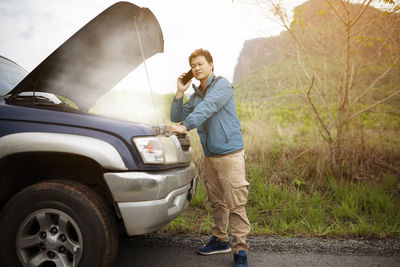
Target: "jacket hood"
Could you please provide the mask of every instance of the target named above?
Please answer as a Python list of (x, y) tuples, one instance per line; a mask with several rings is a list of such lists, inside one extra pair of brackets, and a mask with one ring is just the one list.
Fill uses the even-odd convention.
[(81, 110), (87, 110), (94, 105), (96, 101), (145, 60), (158, 53), (162, 53), (164, 49), (163, 35), (158, 21), (150, 10), (146, 8), (142, 8), (127, 2), (118, 2), (101, 13), (88, 23), (65, 42), (42, 62), (9, 93), (15, 95), (25, 91), (34, 91), (47, 92), (68, 98), (76, 104)]

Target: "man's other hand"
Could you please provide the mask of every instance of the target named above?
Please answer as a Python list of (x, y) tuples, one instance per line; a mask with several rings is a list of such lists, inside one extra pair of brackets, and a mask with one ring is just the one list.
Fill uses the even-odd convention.
[(167, 132), (182, 133), (186, 133), (187, 131), (187, 130), (186, 126), (182, 125), (172, 125), (168, 126), (166, 130)]

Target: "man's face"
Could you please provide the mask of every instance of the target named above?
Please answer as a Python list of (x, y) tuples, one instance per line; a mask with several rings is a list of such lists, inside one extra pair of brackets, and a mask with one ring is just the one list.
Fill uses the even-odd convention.
[(197, 80), (201, 81), (205, 79), (208, 79), (212, 72), (213, 67), (213, 63), (211, 61), (209, 64), (204, 56), (197, 56), (199, 57), (194, 57), (191, 61), (191, 66), (192, 72), (194, 76)]

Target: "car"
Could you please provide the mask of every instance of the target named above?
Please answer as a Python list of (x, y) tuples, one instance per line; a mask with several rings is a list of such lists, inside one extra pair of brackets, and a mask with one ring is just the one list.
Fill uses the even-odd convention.
[(184, 211), (195, 194), (197, 178), (189, 137), (184, 134), (177, 135), (166, 132), (164, 127), (109, 118), (88, 112), (98, 99), (146, 59), (164, 50), (164, 43), (161, 28), (156, 18), (150, 10), (127, 2), (118, 2), (102, 12), (67, 40), (32, 71), (28, 73), (16, 63), (4, 57), (0, 57), (0, 234), (0, 266), (111, 266), (117, 255), (119, 235), (124, 234), (129, 236), (150, 233), (166, 225)]

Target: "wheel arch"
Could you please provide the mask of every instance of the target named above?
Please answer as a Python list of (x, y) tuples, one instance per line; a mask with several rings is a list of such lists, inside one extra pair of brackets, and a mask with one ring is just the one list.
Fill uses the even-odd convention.
[(74, 134), (43, 132), (22, 132), (20, 133), (14, 133), (0, 137), (0, 159), (9, 155), (28, 152), (53, 152), (55, 153), (60, 152), (80, 155), (94, 160), (105, 169), (119, 171), (128, 170), (121, 156), (116, 148), (112, 145), (103, 140), (93, 137)]
[(114, 201), (111, 193), (104, 179), (104, 169), (97, 162), (90, 158), (78, 154), (55, 152), (40, 152), (34, 151), (11, 154), (5, 157), (0, 160), (0, 170), (2, 170), (0, 177), (0, 209), (17, 193), (23, 189), (31, 185), (42, 181), (58, 179), (59, 180), (67, 180), (76, 181), (90, 187), (102, 198), (112, 206)]

